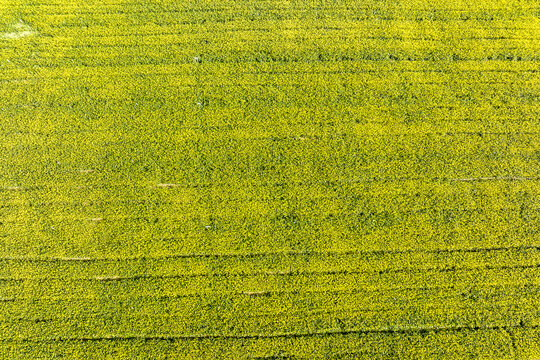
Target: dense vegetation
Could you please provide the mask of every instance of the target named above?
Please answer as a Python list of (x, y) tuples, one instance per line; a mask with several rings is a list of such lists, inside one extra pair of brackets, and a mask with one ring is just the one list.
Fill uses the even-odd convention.
[(488, 1), (296, 1), (48, 0), (44, 1), (0, 0), (0, 359), (242, 359), (246, 358), (425, 359), (540, 359), (540, 183), (540, 67), (540, 7), (537, 1), (498, 0)]

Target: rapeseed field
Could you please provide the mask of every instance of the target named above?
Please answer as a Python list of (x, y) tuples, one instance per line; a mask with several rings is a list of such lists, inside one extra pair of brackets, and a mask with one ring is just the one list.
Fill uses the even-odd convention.
[(102, 0), (0, 0), (0, 359), (521, 359), (540, 359), (540, 2), (529, 0), (450, 1), (256, 0), (242, 1)]

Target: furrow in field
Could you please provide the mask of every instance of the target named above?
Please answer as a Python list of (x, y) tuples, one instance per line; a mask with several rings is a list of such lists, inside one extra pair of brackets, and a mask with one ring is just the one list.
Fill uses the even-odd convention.
[(312, 276), (312, 277), (332, 275), (357, 275), (364, 274), (371, 275), (376, 273), (381, 274), (415, 273), (424, 272), (460, 272), (482, 270), (495, 270), (536, 269), (540, 268), (540, 263), (530, 263), (526, 264), (502, 265), (467, 266), (461, 265), (446, 267), (434, 267), (425, 266), (377, 269), (343, 269), (343, 268), (324, 270), (311, 270), (307, 271), (297, 270), (278, 270), (227, 272), (203, 272), (181, 273), (140, 274), (128, 275), (99, 275), (94, 277), (82, 276), (78, 277), (60, 276), (56, 277), (50, 276), (30, 277), (0, 277), (0, 282), (36, 282), (62, 280), (87, 282), (89, 281), (110, 282), (139, 281), (151, 281), (154, 279), (177, 279), (205, 277), (251, 277), (255, 276), (290, 277), (298, 276), (303, 277)]
[(437, 286), (448, 286), (449, 283), (458, 288), (475, 288), (499, 284), (513, 284), (517, 286), (538, 285), (535, 275), (537, 267), (503, 267), (496, 269), (476, 269), (449, 271), (421, 271), (417, 272), (358, 274), (351, 273), (313, 274), (284, 276), (266, 275), (194, 277), (190, 276), (149, 278), (145, 279), (127, 279), (119, 281), (75, 280), (64, 279), (60, 280), (49, 279), (5, 281), (0, 282), (0, 294), (3, 299), (15, 299), (12, 303), (6, 302), (7, 306), (21, 304), (16, 300), (26, 298), (61, 299), (74, 293), (81, 297), (94, 297), (104, 299), (141, 297), (151, 295), (157, 297), (167, 297), (178, 293), (173, 289), (182, 289), (181, 297), (195, 297), (191, 294), (213, 292), (220, 294), (243, 293), (244, 297), (260, 298), (263, 303), (274, 293), (279, 296), (272, 299), (280, 303), (280, 298), (287, 295), (292, 288), (292, 293), (298, 294), (325, 291), (333, 291), (337, 289), (357, 289), (369, 292), (373, 289), (384, 292), (403, 288), (403, 284), (407, 284), (406, 288), (429, 288)]

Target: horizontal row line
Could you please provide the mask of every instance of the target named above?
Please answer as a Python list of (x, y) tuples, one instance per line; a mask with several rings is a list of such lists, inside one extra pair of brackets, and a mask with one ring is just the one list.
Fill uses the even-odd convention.
[[(396, 83), (394, 79), (388, 78), (383, 79), (379, 76), (366, 79), (362, 79), (362, 83), (351, 81), (347, 83), (333, 84), (322, 84), (321, 80), (328, 80), (323, 78), (316, 81), (312, 79), (307, 79), (302, 82), (297, 81), (284, 83), (270, 83), (268, 78), (265, 82), (259, 82), (251, 81), (244, 83), (238, 77), (236, 82), (226, 83), (211, 83), (196, 79), (197, 75), (190, 75), (190, 80), (195, 82), (190, 84), (163, 84), (156, 88), (160, 90), (186, 88), (208, 89), (217, 88), (251, 88), (255, 87), (280, 89), (285, 88), (312, 89), (312, 88), (332, 90), (330, 89), (343, 90), (347, 86), (351, 88), (358, 87), (356, 88), (364, 87), (368, 84), (373, 83), (378, 84), (388, 89), (388, 84)], [(519, 79), (497, 80), (486, 80), (462, 79), (435, 80), (427, 81), (410, 81), (407, 86), (422, 85), (449, 85), (449, 84), (462, 86), (474, 84), (475, 85), (492, 85), (533, 86), (538, 83), (538, 79)], [(141, 77), (181, 75), (180, 73), (172, 74), (155, 73), (151, 74), (131, 74), (127, 75), (120, 72), (113, 74), (97, 74), (89, 76), (87, 78), (102, 77), (110, 78), (113, 77), (126, 77), (131, 79)], [(47, 80), (56, 80), (65, 79), (65, 77), (57, 76), (59, 77), (7, 78), (0, 79), (0, 82), (11, 82), (21, 86), (27, 85), (26, 81), (46, 79)], [(36, 82), (36, 85), (42, 86), (45, 84)], [(389, 97), (391, 95), (385, 95), (382, 99)]]
[(39, 282), (53, 280), (84, 282), (88, 281), (109, 282), (135, 281), (153, 279), (171, 279), (221, 277), (256, 277), (260, 276), (281, 277), (312, 277), (334, 275), (343, 275), (378, 274), (380, 275), (402, 273), (413, 274), (431, 272), (469, 272), (488, 270), (504, 270), (527, 269), (540, 269), (540, 263), (538, 264), (498, 265), (475, 266), (471, 267), (463, 266), (433, 267), (429, 268), (408, 268), (376, 270), (346, 270), (342, 269), (315, 271), (280, 271), (229, 272), (213, 273), (194, 273), (172, 274), (145, 274), (126, 276), (112, 275), (108, 275), (84, 278), (82, 277), (34, 277), (30, 278), (18, 277), (0, 277), (0, 282)]
[[(266, 317), (271, 318), (286, 317), (302, 315), (306, 316), (321, 315), (325, 315), (345, 312), (349, 315), (363, 313), (376, 313), (383, 314), (387, 312), (392, 312), (399, 311), (403, 312), (412, 310), (417, 311), (418, 305), (412, 304), (404, 305), (364, 307), (334, 307), (314, 309), (308, 309), (291, 311), (285, 310), (270, 312), (250, 312), (243, 315), (243, 320)], [(27, 317), (9, 318), (6, 320), (0, 319), (0, 324), (21, 323), (68, 323), (78, 321), (97, 321), (106, 319), (113, 321), (118, 315), (113, 313), (109, 316), (91, 314), (81, 314), (62, 317), (41, 317), (31, 318)], [(420, 306), (423, 311), (430, 310), (446, 310), (450, 309), (454, 312), (471, 310), (472, 304), (466, 300), (451, 302), (452, 307), (447, 302)], [(185, 314), (163, 314), (159, 315), (153, 314), (146, 314), (130, 315), (123, 317), (135, 322), (141, 319), (149, 319), (153, 320), (158, 319), (170, 321), (175, 321), (189, 319), (194, 316), (190, 313)], [(519, 300), (513, 299), (513, 301), (509, 300), (481, 304), (481, 309), (493, 311), (520, 306)], [(473, 304), (478, 306), (478, 302)]]
[[(538, 63), (536, 56), (532, 59), (522, 59), (518, 61), (514, 60), (514, 56), (506, 57), (506, 59), (501, 59), (496, 56), (483, 58), (477, 58), (457, 59), (453, 60), (449, 58), (444, 60), (432, 58), (418, 59), (397, 57), (394, 59), (387, 57), (375, 58), (369, 59), (364, 56), (355, 60), (351, 57), (347, 57), (337, 60), (341, 63), (371, 63), (382, 62), (388, 64), (409, 63), (416, 62), (431, 63), (439, 65), (443, 63), (453, 64), (469, 62), (476, 63), (480, 62), (485, 63), (497, 62), (528, 63)], [(32, 67), (33, 73), (38, 69), (55, 69), (60, 68), (67, 73), (67, 71), (72, 70), (86, 71), (91, 68), (93, 69), (102, 68), (114, 68), (123, 67), (127, 68), (132, 67), (144, 67), (167, 66), (192, 64), (199, 67), (204, 67), (204, 62), (200, 64), (194, 64), (193, 60), (187, 61), (170, 61), (157, 63), (144, 63), (121, 65), (121, 63), (105, 63), (97, 65), (82, 65), (75, 67), (60, 67), (56, 65), (37, 65)], [(270, 63), (287, 64), (303, 64), (336, 63), (336, 59), (325, 59), (301, 60), (293, 59), (289, 60), (264, 58), (258, 59), (251, 59), (243, 61), (240, 58), (228, 60), (218, 60), (206, 61), (206, 63), (215, 64), (238, 64), (238, 66), (249, 64), (266, 64)], [(452, 73), (467, 72), (495, 72), (499, 73), (503, 72), (514, 73), (538, 73), (540, 70), (536, 69), (513, 70), (501, 69), (492, 70), (490, 69), (476, 69), (474, 70), (460, 70)], [(156, 73), (141, 73), (130, 75), (143, 76), (161, 75)], [(162, 73), (162, 75), (186, 75), (186, 72), (176, 72), (174, 73)], [(105, 75), (93, 74), (87, 77), (98, 76), (109, 76), (113, 73)], [(66, 76), (58, 76), (49, 78), (60, 79), (66, 79)], [(278, 58), (286, 55), (276, 53), (275, 57)], [(375, 70), (378, 72), (387, 72), (384, 70)], [(440, 72), (450, 72), (447, 70), (440, 70)], [(423, 71), (415, 70), (415, 72), (427, 72)], [(83, 72), (79, 75), (86, 75)], [(257, 74), (258, 72), (253, 72), (253, 74)], [(265, 72), (259, 72), (261, 75)], [(34, 77), (38, 79), (43, 77)], [(258, 55), (254, 53), (250, 55)], [(127, 74), (119, 74), (125, 76)]]
[[(461, 73), (514, 73), (518, 74), (527, 73), (540, 73), (539, 69), (523, 69), (519, 70), (501, 69), (463, 69), (457, 70), (443, 69), (382, 69), (350, 70), (324, 71), (314, 71), (310, 70), (306, 71), (241, 71), (233, 76), (252, 75), (296, 75), (307, 74), (322, 75), (326, 74), (337, 75), (368, 74), (403, 73), (437, 73), (457, 75)], [(138, 64), (136, 65), (127, 65), (123, 67), (130, 69), (130, 74), (126, 73), (122, 75), (128, 78), (140, 76), (176, 76), (174, 75), (188, 76), (192, 78), (203, 75), (200, 73), (194, 72), (189, 73), (176, 71), (172, 72), (139, 73), (135, 73), (133, 68), (148, 67), (152, 67), (154, 64)], [(56, 80), (66, 79), (66, 76), (38, 76), (40, 77), (0, 78), (0, 81), (23, 81), (47, 79)], [(64, 68), (67, 74), (71, 71), (80, 71), (82, 76), (88, 68), (87, 66), (74, 67)], [(108, 77), (112, 74), (107, 74), (95, 73), (97, 74), (85, 75), (89, 78), (94, 77)], [(113, 65), (104, 64), (93, 68), (104, 67), (113, 67)], [(211, 73), (202, 74), (206, 76), (212, 75)], [(331, 62), (329, 61), (321, 60), (320, 62)], [(357, 61), (360, 62), (368, 62), (366, 61)], [(537, 62), (536, 60), (529, 62)], [(185, 64), (192, 63), (186, 62)]]
[[(204, 141), (205, 144), (218, 143), (232, 143), (258, 141), (282, 142), (286, 141), (303, 142), (319, 142), (340, 141), (345, 139), (372, 138), (414, 137), (416, 138), (458, 136), (471, 136), (475, 137), (492, 136), (496, 137), (531, 136), (539, 135), (540, 132), (530, 131), (516, 131), (500, 132), (478, 131), (463, 131), (453, 132), (449, 131), (447, 132), (397, 133), (376, 134), (362, 133), (339, 133), (319, 135), (313, 135), (301, 134), (294, 136), (271, 136), (249, 137), (228, 137), (209, 139)], [(162, 144), (166, 140), (150, 139), (140, 139), (140, 137), (130, 139), (126, 138), (116, 141), (106, 141), (100, 142), (94, 141), (92, 145), (105, 149), (117, 145), (124, 146), (137, 144), (156, 145)], [(245, 123), (247, 124), (238, 124), (226, 126), (218, 130), (228, 130), (233, 131), (243, 127), (249, 127), (254, 130), (253, 124)], [(168, 135), (177, 133), (180, 130), (192, 130), (201, 129), (201, 127), (183, 127), (179, 129), (163, 129)], [(32, 145), (33, 152), (39, 149), (48, 149), (52, 145), (47, 143), (37, 144)], [(18, 142), (3, 146), (0, 145), (0, 149), (8, 150), (11, 147), (20, 147), (22, 143)], [(17, 134), (16, 130), (8, 133), (0, 133), (0, 136), (12, 136)], [(400, 159), (404, 157), (416, 157), (421, 155), (417, 153), (411, 153), (406, 156), (400, 155)], [(180, 143), (198, 143), (198, 139), (191, 139), (189, 140), (184, 140)], [(512, 157), (522, 157), (517, 153), (513, 153)], [(38, 135), (38, 133), (28, 133), (24, 135)], [(390, 154), (386, 157), (389, 159), (395, 158)], [(55, 149), (58, 150), (62, 147), (56, 146)], [(280, 128), (283, 128), (284, 124), (280, 124)], [(371, 147), (369, 151), (375, 151)], [(286, 125), (290, 126), (292, 124), (288, 123)], [(114, 137), (118, 136), (115, 132)], [(452, 157), (449, 153), (448, 158)]]
[[(317, 290), (308, 290), (306, 291), (298, 289), (264, 291), (222, 291), (179, 293), (173, 293), (157, 295), (116, 296), (112, 299), (108, 297), (104, 299), (109, 302), (114, 301), (122, 302), (128, 300), (151, 301), (163, 301), (188, 298), (207, 298), (215, 296), (221, 297), (225, 296), (229, 297), (233, 296), (252, 297), (273, 297), (297, 295), (308, 295), (325, 294), (342, 295), (344, 294), (353, 295), (362, 293), (372, 295), (376, 293), (387, 294), (393, 292), (413, 292), (418, 291), (420, 295), (424, 292), (445, 290), (466, 292), (479, 287), (482, 289), (495, 288), (499, 288), (503, 290), (511, 288), (538, 289), (540, 284), (532, 283), (523, 283), (519, 284), (511, 283), (482, 283), (481, 286), (459, 285), (454, 284), (446, 285), (414, 286), (406, 286), (382, 288), (377, 286), (365, 287), (367, 286), (357, 286), (353, 288), (343, 289), (337, 289), (333, 286), (331, 289)], [(99, 302), (105, 300), (101, 297), (83, 297), (79, 296), (71, 297), (40, 297), (32, 296), (30, 297), (9, 297), (0, 298), (0, 303), (13, 303), (31, 301), (32, 303), (41, 302), (47, 302), (51, 303), (56, 302), (68, 302), (72, 303), (75, 301), (90, 302), (94, 301)]]
[(363, 250), (331, 251), (291, 251), (269, 252), (237, 253), (198, 253), (176, 254), (153, 256), (140, 256), (119, 258), (109, 257), (58, 257), (54, 258), (40, 257), (0, 257), (0, 261), (53, 262), (111, 262), (165, 260), (189, 258), (249, 258), (272, 257), (296, 257), (315, 256), (319, 257), (330, 256), (362, 256), (396, 254), (411, 254), (424, 253), (428, 254), (461, 253), (479, 253), (499, 251), (525, 251), (529, 250), (540, 251), (540, 244), (538, 245), (523, 245), (488, 247), (462, 248), (417, 249), (385, 249)]
[[(129, 47), (132, 48), (155, 48), (177, 46), (184, 46), (187, 44), (192, 44), (192, 41), (176, 42), (172, 42), (164, 44), (155, 43), (139, 44), (128, 43), (104, 44), (84, 44), (78, 43), (74, 44), (72, 38), (59, 36), (47, 35), (42, 34), (41, 36), (50, 37), (56, 41), (53, 47), (48, 44), (48, 50), (68, 48), (71, 49), (85, 49)], [(367, 36), (356, 36), (348, 34), (343, 34), (338, 39), (345, 38), (349, 40), (374, 40), (389, 41), (393, 40), (398, 41), (417, 41), (436, 42), (438, 41), (447, 42), (449, 38), (417, 37), (409, 37)], [(144, 39), (151, 37), (159, 37), (179, 35), (187, 35), (184, 33), (176, 33), (144, 34), (145, 33), (133, 34), (105, 35), (93, 34), (88, 37), (89, 39), (102, 38), (109, 38), (114, 39), (126, 37), (135, 37), (138, 41)], [(496, 37), (472, 37), (452, 38), (451, 41), (474, 40), (507, 40), (530, 41), (536, 41), (540, 39), (527, 37), (506, 37), (502, 36)], [(332, 35), (319, 35), (302, 39), (311, 41), (325, 39), (332, 39)], [(236, 43), (241, 43), (262, 40), (258, 38), (252, 38), (248, 39), (232, 39)], [(270, 41), (282, 42), (286, 42), (287, 40), (276, 36)], [(70, 40), (70, 44), (61, 45), (57, 42), (61, 39)], [(81, 36), (77, 40), (81, 42), (86, 38)], [(215, 39), (223, 43), (224, 38), (219, 38)], [(10, 46), (0, 47), (0, 48), (1, 49), (10, 49)], [(193, 32), (199, 36), (201, 32)]]
[[(487, 135), (504, 136), (527, 135), (534, 135), (538, 132), (521, 131), (497, 132), (484, 131), (480, 129), (478, 131), (462, 132), (445, 131), (447, 132), (403, 133), (373, 134), (367, 133), (355, 133), (354, 136), (360, 138), (401, 137), (412, 136), (421, 137), (422, 135), (435, 136), (477, 135), (480, 136)], [(0, 136), (12, 136), (16, 135), (35, 136), (52, 136), (82, 134), (95, 134), (102, 133), (117, 136), (116, 129), (112, 128), (103, 128), (81, 129), (65, 131), (59, 131), (59, 130), (47, 132), (39, 131), (15, 130), (0, 132)], [(233, 124), (214, 125), (206, 126), (178, 126), (173, 129), (152, 129), (153, 133), (157, 133), (166, 132), (170, 134), (175, 134), (187, 130), (216, 131), (231, 131), (248, 128), (254, 130), (258, 128), (254, 125), (266, 125), (263, 123), (257, 123), (249, 122), (237, 122)], [(317, 126), (333, 126), (337, 124), (338, 120), (334, 121), (319, 121), (313, 122), (303, 121), (283, 122), (276, 125), (282, 128), (285, 126), (300, 126), (304, 125)], [(452, 120), (440, 119), (446, 122), (451, 121), (463, 121), (470, 122), (474, 120), (470, 118), (453, 118)], [(444, 107), (432, 107), (426, 109), (430, 110), (446, 108), (448, 110), (454, 110), (455, 106), (448, 106)], [(376, 124), (389, 125), (382, 121), (370, 121), (362, 124)], [(520, 118), (521, 122), (535, 121), (537, 118)], [(286, 108), (295, 111), (313, 110), (308, 108)], [(347, 107), (346, 110), (357, 110), (362, 108), (362, 106), (357, 107)], [(343, 122), (344, 125), (351, 123), (350, 121)], [(516, 107), (505, 107), (505, 109), (518, 108)], [(502, 120), (513, 120), (503, 117)], [(0, 114), (4, 110), (0, 109)], [(34, 105), (36, 107), (41, 105)]]
[[(312, 116), (314, 111), (323, 109), (326, 110), (332, 109), (333, 114), (340, 115), (339, 111), (370, 109), (371, 110), (375, 109), (382, 113), (387, 113), (404, 108), (404, 104), (396, 103), (392, 105), (371, 104), (367, 105), (354, 105), (346, 104), (342, 107), (325, 105), (318, 108), (303, 106), (298, 106), (292, 103), (292, 106), (278, 105), (269, 105), (264, 107), (269, 111), (278, 111), (282, 110), (294, 112), (292, 114), (287, 113), (284, 115), (302, 115), (301, 111), (310, 111), (309, 115)], [(536, 104), (526, 106), (514, 105), (497, 105), (490, 103), (468, 105), (468, 110), (474, 110), (479, 109), (484, 111), (495, 110), (523, 110), (536, 109)], [(112, 132), (115, 128), (111, 126), (107, 128), (75, 129), (68, 131), (52, 131), (48, 132), (38, 131), (25, 131), (26, 134), (43, 135), (47, 136), (58, 134), (62, 135), (67, 134)], [(234, 130), (236, 125), (239, 128), (250, 127), (254, 126), (253, 122), (237, 123), (208, 126), (179, 126), (175, 128), (179, 130), (202, 129), (222, 129), (226, 127)], [(227, 106), (209, 107), (215, 109), (236, 110), (242, 112), (233, 116), (258, 119), (256, 115), (253, 111), (258, 107), (248, 107), (237, 105), (225, 105)], [(312, 122), (304, 121), (294, 122), (289, 118), (287, 122), (278, 123), (279, 126), (288, 125), (327, 125), (332, 126), (344, 119), (342, 113), (340, 118), (336, 117), (333, 121), (318, 121)], [(450, 116), (440, 118), (434, 117), (437, 121), (446, 123), (464, 121), (470, 123), (483, 119), (478, 118), (464, 117), (458, 118)], [(453, 104), (451, 105), (439, 105), (425, 106), (420, 109), (424, 110), (460, 110), (459, 106)], [(358, 118), (354, 121), (363, 125), (370, 124), (388, 125), (397, 123), (389, 123), (388, 119), (382, 120), (367, 120), (364, 115), (360, 123)], [(499, 118), (499, 120), (506, 120), (505, 123), (520, 124), (524, 121), (530, 121), (533, 119), (520, 117), (516, 119), (505, 113), (505, 117)], [(190, 104), (183, 104), (187, 106), (181, 109), (185, 112), (189, 108), (200, 111), (204, 110), (208, 105), (198, 104), (194, 101)], [(6, 105), (15, 108), (36, 108), (39, 106), (31, 103), (24, 103), (20, 105), (12, 104)], [(108, 104), (115, 105), (124, 104), (126, 100), (117, 99), (119, 100), (109, 100)], [(107, 103), (103, 100), (96, 100), (96, 103), (105, 106)], [(403, 125), (403, 121), (398, 118), (397, 125)], [(69, 108), (69, 104), (60, 107), (63, 109)], [(6, 108), (0, 108), (0, 113), (6, 111)], [(130, 128), (123, 130), (129, 134)], [(170, 131), (175, 129), (166, 129), (160, 131)], [(353, 123), (350, 120), (344, 124)], [(328, 116), (328, 113), (323, 113), (324, 116)], [(11, 130), (10, 132), (22, 130)], [(490, 106), (486, 110), (486, 105)], [(350, 117), (350, 112), (346, 114)], [(447, 132), (440, 132), (443, 134)]]
[(413, 327), (391, 326), (380, 328), (362, 328), (344, 330), (340, 329), (309, 332), (299, 332), (264, 334), (218, 334), (182, 335), (118, 335), (87, 337), (30, 338), (1, 338), (0, 342), (54, 343), (57, 342), (88, 342), (121, 341), (128, 342), (135, 341), (139, 342), (158, 341), (174, 342), (190, 340), (207, 340), (212, 339), (217, 340), (222, 339), (226, 340), (239, 339), (237, 340), (250, 339), (256, 340), (260, 339), (283, 338), (295, 338), (354, 335), (371, 334), (391, 335), (396, 334), (421, 334), (447, 332), (459, 332), (498, 331), (503, 331), (507, 332), (518, 328), (537, 330), (540, 329), (540, 325), (526, 325), (522, 322), (508, 325), (472, 326), (473, 325), (452, 326), (421, 326)]
[[(51, 216), (46, 219), (64, 225), (67, 223), (76, 223), (85, 222), (104, 223), (111, 227), (111, 223), (131, 221), (136, 222), (152, 221), (155, 223), (161, 220), (171, 221), (192, 220), (195, 219), (184, 214), (180, 217), (176, 216), (126, 215), (103, 216), (95, 217), (76, 218), (68, 216)], [(433, 208), (417, 208), (413, 210), (409, 209), (402, 210), (390, 213), (393, 217), (402, 215), (413, 216), (420, 214), (425, 214), (431, 211), (436, 214), (444, 214), (446, 211), (453, 214), (464, 213), (475, 213), (479, 214), (494, 213), (500, 215), (505, 212), (516, 213), (526, 210), (529, 215), (535, 212), (540, 212), (540, 208), (509, 208), (485, 208), (463, 209), (443, 209), (433, 210)], [(320, 196), (322, 197), (304, 198), (293, 198), (277, 197), (269, 198), (231, 199), (217, 201), (213, 198), (213, 203), (225, 204), (235, 202), (240, 202), (245, 203), (255, 201), (264, 201), (268, 202), (275, 201), (289, 201), (294, 200), (299, 201), (303, 200), (308, 201), (331, 199), (342, 199), (348, 197), (342, 196)], [(326, 214), (323, 216), (331, 216), (333, 220), (343, 218), (368, 218), (372, 215), (376, 216), (380, 213), (367, 211), (360, 214), (354, 210), (338, 213)], [(17, 219), (1, 219), (0, 226), (19, 225), (23, 225), (28, 224), (28, 219), (23, 220)], [(268, 215), (262, 215), (263, 219), (264, 217), (271, 219)], [(250, 213), (250, 216), (256, 217), (257, 215)], [(211, 229), (210, 224), (206, 229)], [(162, 239), (170, 241), (174, 239)], [(4, 206), (0, 206), (0, 208), (7, 208)], [(358, 198), (356, 196), (349, 198)]]
[[(271, 186), (276, 187), (294, 184), (299, 186), (321, 184), (358, 183), (377, 183), (400, 182), (412, 181), (433, 182), (473, 182), (496, 181), (536, 181), (540, 180), (540, 176), (488, 176), (484, 177), (448, 178), (441, 177), (437, 178), (407, 177), (395, 178), (359, 178), (339, 179), (315, 181), (298, 181), (267, 183), (256, 183), (244, 184), (244, 186), (263, 187)], [(208, 184), (167, 183), (157, 184), (153, 186), (147, 185), (121, 184), (107, 184), (97, 183), (99, 184), (73, 185), (67, 186), (82, 189), (104, 189), (121, 187), (126, 188), (174, 188), (178, 187), (185, 188), (212, 188), (232, 186), (233, 184), (226, 183)], [(0, 187), (0, 192), (5, 191), (34, 191), (54, 188), (54, 187), (43, 185), (33, 185), (31, 186), (6, 186)], [(233, 185), (237, 187), (238, 183)]]
[[(404, 15), (407, 11), (416, 12), (424, 12), (431, 14), (450, 12), (464, 12), (470, 14), (476, 14), (485, 15), (485, 13), (491, 11), (509, 13), (511, 14), (517, 11), (524, 12), (531, 11), (533, 16), (535, 11), (540, 9), (539, 7), (526, 7), (522, 6), (518, 8), (498, 7), (488, 7), (476, 9), (466, 8), (421, 8), (392, 6), (384, 7), (380, 6), (376, 8), (372, 7), (330, 6), (326, 7), (320, 6), (303, 7), (283, 6), (277, 6), (260, 8), (251, 5), (239, 7), (235, 6), (223, 7), (225, 6), (182, 8), (171, 9), (165, 7), (159, 10), (150, 9), (141, 5), (139, 9), (133, 9), (133, 7), (126, 9), (126, 5), (120, 6), (112, 10), (97, 11), (83, 10), (84, 6), (71, 7), (80, 11), (60, 12), (51, 12), (43, 11), (42, 6), (53, 7), (55, 5), (35, 5), (38, 9), (40, 16), (53, 16), (66, 15), (70, 16), (89, 15), (127, 15), (136, 14), (155, 15), (181, 13), (188, 13), (192, 14), (197, 12), (206, 13), (215, 13), (225, 15), (232, 15), (226, 11), (249, 10), (264, 15), (268, 11), (279, 11), (282, 15), (284, 11), (288, 11), (293, 14), (303, 10), (306, 11), (329, 11), (332, 15), (339, 11), (385, 11), (391, 13), (397, 12)], [(66, 10), (65, 4), (56, 6)], [(34, 13), (26, 11), (25, 15), (33, 15)], [(375, 14), (372, 17), (380, 17)]]
[[(523, 135), (527, 136), (540, 134), (539, 132), (531, 131), (489, 131), (480, 130), (476, 131), (457, 131), (419, 132), (377, 133), (352, 133), (316, 135), (302, 135), (282, 137), (275, 137), (255, 138), (265, 140), (301, 140), (306, 141), (315, 140), (338, 139), (350, 137), (353, 138), (370, 138), (393, 137), (414, 137), (463, 136), (516, 136)], [(254, 122), (244, 122), (224, 125), (206, 126), (184, 126), (163, 130), (170, 134), (185, 130), (207, 130), (232, 131), (244, 128), (256, 129)], [(112, 132), (113, 129), (88, 129), (87, 131), (81, 130), (76, 130), (68, 132), (62, 132), (58, 131), (48, 133), (32, 131), (14, 130), (6, 132), (0, 132), (0, 136), (6, 136), (11, 137), (15, 135), (38, 136), (62, 135), (93, 132), (97, 133), (106, 132)], [(284, 126), (318, 125), (332, 125), (336, 122), (329, 122), (325, 123), (301, 121), (303, 122), (288, 122), (283, 124), (279, 124), (280, 128)], [(142, 140), (138, 138), (140, 143), (161, 143), (161, 140)], [(533, 118), (521, 120), (528, 121), (534, 120)], [(120, 142), (126, 143), (127, 139)], [(244, 139), (242, 138), (237, 138), (232, 140)], [(157, 129), (151, 130), (155, 133)], [(118, 136), (115, 132), (113, 136)], [(349, 106), (347, 110), (352, 109)], [(456, 121), (461, 119), (453, 119)], [(21, 143), (16, 144), (21, 146)], [(39, 107), (40, 105), (33, 105)]]
[[(360, 26), (347, 28), (331, 26), (322, 26), (318, 23), (312, 25), (306, 24), (303, 26), (279, 26), (283, 23), (278, 21), (266, 27), (233, 27), (205, 28), (201, 29), (201, 22), (176, 21), (178, 22), (171, 22), (171, 25), (161, 24), (150, 28), (146, 25), (136, 24), (123, 24), (123, 26), (108, 26), (93, 24), (89, 27), (82, 25), (74, 25), (73, 27), (87, 30), (92, 29), (93, 31), (86, 34), (78, 34), (82, 36), (78, 40), (84, 39), (85, 36), (97, 38), (105, 37), (114, 38), (118, 37), (161, 36), (184, 34), (204, 34), (242, 32), (263, 32), (288, 31), (348, 31), (355, 29), (367, 30), (372, 29), (381, 32), (380, 23), (366, 24), (361, 24)], [(488, 29), (492, 31), (514, 31), (531, 30), (528, 27), (506, 26), (492, 26)], [(467, 26), (467, 31), (484, 31), (486, 27), (476, 26)], [(52, 37), (59, 37), (63, 32), (53, 33), (54, 34), (43, 33), (39, 36)], [(47, 28), (54, 29), (63, 29), (66, 25), (54, 25), (50, 24)], [(149, 29), (147, 32), (137, 32), (135, 31), (142, 28)], [(195, 25), (199, 25), (196, 30), (184, 25)], [(107, 33), (112, 30), (116, 32), (114, 35)], [(169, 28), (175, 28), (176, 32), (171, 32)], [(403, 28), (396, 28), (397, 31), (405, 29)], [(169, 29), (164, 31), (157, 31), (157, 30)], [(521, 39), (519, 37), (510, 39)], [(103, 32), (97, 32), (98, 30)]]
[[(128, 204), (134, 207), (141, 205), (153, 207), (160, 206), (159, 207), (182, 204), (186, 201), (164, 200), (156, 201), (152, 200), (110, 199), (95, 201), (86, 200), (76, 201), (40, 201), (40, 200), (29, 202), (24, 201), (10, 202), (7, 200), (2, 204), (0, 204), (0, 209), (14, 209), (26, 207), (32, 207), (39, 208), (46, 207), (50, 208), (57, 207), (91, 207), (114, 206), (118, 204)], [(328, 200), (357, 199), (361, 197), (357, 194), (350, 193), (346, 195), (325, 195), (308, 197), (280, 196), (254, 197), (226, 197), (218, 199), (219, 203), (240, 202), (265, 201), (285, 201), (289, 200), (298, 201), (307, 200), (311, 201), (316, 200)], [(441, 213), (462, 212), (518, 211), (523, 209), (520, 207), (512, 207), (508, 206), (497, 208), (472, 207), (468, 208), (460, 207), (447, 207), (447, 205), (436, 208), (417, 208), (403, 211), (407, 213), (414, 212), (432, 212), (437, 214)], [(401, 192), (392, 194), (392, 200), (400, 197), (404, 198), (418, 196), (422, 193)], [(100, 221), (106, 219), (102, 217), (94, 218), (87, 218), (81, 220)], [(370, 200), (386, 198), (383, 196), (377, 196), (374, 194), (370, 194)], [(540, 209), (536, 207), (527, 207), (527, 211), (539, 211)], [(153, 219), (153, 215), (147, 215), (143, 216), (137, 216), (137, 218), (142, 218)], [(158, 184), (162, 187), (167, 187), (171, 184)], [(114, 218), (114, 219), (123, 218), (127, 218), (124, 216)], [(365, 215), (369, 215), (368, 211)]]

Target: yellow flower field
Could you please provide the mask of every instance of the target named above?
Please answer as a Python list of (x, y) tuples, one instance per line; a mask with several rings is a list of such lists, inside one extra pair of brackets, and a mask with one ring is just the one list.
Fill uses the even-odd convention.
[(449, 1), (398, 1), (262, 0), (238, 1), (107, 0), (0, 0), (0, 359), (457, 359), (540, 360), (540, 3), (531, 0)]

